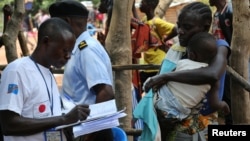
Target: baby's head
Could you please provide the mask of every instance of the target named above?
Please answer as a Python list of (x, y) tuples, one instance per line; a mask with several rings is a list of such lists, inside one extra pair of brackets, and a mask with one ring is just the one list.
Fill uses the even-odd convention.
[(188, 58), (195, 61), (207, 63), (210, 63), (217, 53), (217, 49), (216, 40), (214, 36), (206, 32), (201, 32), (194, 35), (193, 36), (190, 40), (187, 47)]

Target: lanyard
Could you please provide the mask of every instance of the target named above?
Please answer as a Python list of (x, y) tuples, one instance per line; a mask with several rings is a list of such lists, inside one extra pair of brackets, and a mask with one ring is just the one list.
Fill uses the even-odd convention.
[(52, 116), (53, 114), (53, 88), (52, 77), (50, 74), (51, 82), (51, 95), (48, 87), (48, 86), (43, 74), (40, 69), (36, 62), (32, 59), (32, 58), (31, 56), (30, 58), (34, 63), (42, 77), (46, 86), (47, 91), (49, 100), (51, 104), (51, 107), (50, 105)]

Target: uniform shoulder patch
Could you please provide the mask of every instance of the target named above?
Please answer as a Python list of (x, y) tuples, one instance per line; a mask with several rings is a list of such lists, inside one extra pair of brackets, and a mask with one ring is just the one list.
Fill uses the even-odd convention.
[(81, 50), (88, 46), (85, 40), (84, 40), (80, 42), (78, 46), (79, 49)]

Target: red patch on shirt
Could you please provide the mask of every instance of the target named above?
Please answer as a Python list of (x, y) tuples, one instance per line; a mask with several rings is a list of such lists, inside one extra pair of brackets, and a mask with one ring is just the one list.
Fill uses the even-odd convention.
[(46, 106), (43, 104), (42, 103), (39, 107), (39, 112), (41, 113), (45, 111), (46, 110)]

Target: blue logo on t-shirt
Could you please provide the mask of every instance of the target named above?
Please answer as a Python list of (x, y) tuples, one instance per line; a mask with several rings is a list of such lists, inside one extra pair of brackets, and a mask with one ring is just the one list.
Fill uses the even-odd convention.
[(18, 94), (18, 85), (16, 84), (9, 84), (8, 87), (8, 95), (9, 93)]

